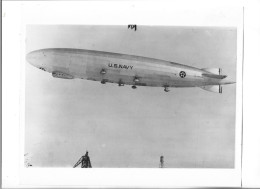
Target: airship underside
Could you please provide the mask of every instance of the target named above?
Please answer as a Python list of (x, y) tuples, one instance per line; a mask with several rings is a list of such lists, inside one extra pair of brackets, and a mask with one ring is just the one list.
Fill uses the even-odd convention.
[(53, 77), (67, 79), (72, 79), (77, 78), (96, 81), (99, 81), (103, 84), (108, 83), (116, 83), (120, 86), (127, 85), (132, 85), (133, 90), (139, 86), (163, 87), (166, 92), (168, 92), (170, 87), (200, 87), (203, 89), (213, 92), (222, 93), (222, 89), (221, 85), (234, 83), (225, 79), (227, 75), (222, 75), (220, 68), (200, 69), (168, 61), (160, 60), (151, 58), (129, 55), (106, 52), (88, 50), (78, 49), (70, 49), (55, 48), (51, 49), (43, 49), (34, 51), (27, 54), (27, 61), (34, 66), (44, 71), (51, 72)]

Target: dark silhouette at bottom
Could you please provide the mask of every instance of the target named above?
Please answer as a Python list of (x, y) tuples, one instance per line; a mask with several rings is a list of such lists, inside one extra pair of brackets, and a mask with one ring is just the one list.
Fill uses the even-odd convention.
[(88, 150), (85, 155), (81, 157), (78, 161), (73, 167), (74, 168), (78, 166), (80, 164), (81, 164), (81, 168), (92, 168), (92, 167), (89, 156), (88, 155)]

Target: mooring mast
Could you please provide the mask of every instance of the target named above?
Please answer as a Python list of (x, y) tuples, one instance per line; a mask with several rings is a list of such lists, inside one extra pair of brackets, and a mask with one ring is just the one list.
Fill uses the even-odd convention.
[(164, 168), (164, 156), (160, 156), (160, 161), (159, 168)]

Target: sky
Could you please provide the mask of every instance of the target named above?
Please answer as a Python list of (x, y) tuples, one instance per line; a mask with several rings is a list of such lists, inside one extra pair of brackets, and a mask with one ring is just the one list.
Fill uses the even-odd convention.
[[(206, 91), (199, 88), (171, 88), (171, 92), (165, 93), (162, 88), (138, 87), (135, 91), (129, 86), (119, 87), (115, 84), (109, 84), (103, 85), (98, 82), (78, 79), (68, 80), (53, 78), (50, 73), (44, 72), (25, 62), (26, 75), (25, 90), (25, 153), (30, 154), (30, 160), (33, 167), (72, 167), (78, 160), (88, 150), (93, 168), (155, 168), (159, 167), (160, 156), (164, 156), (165, 167), (170, 168), (233, 168), (235, 153), (235, 132), (236, 88), (235, 84), (223, 86), (223, 93), (219, 94)], [(124, 26), (44, 25), (28, 25), (26, 32), (26, 52), (46, 48), (75, 48), (104, 51), (142, 56), (171, 61), (199, 68), (221, 68), (230, 80), (236, 81), (236, 67), (237, 33), (236, 28), (199, 27), (137, 26), (137, 31), (131, 30)]]

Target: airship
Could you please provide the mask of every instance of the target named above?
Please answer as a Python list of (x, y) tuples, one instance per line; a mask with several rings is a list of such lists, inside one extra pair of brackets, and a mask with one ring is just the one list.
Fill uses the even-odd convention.
[(50, 48), (46, 49), (41, 49), (31, 52), (26, 55), (26, 59), (30, 64), (43, 71), (51, 73), (54, 78), (69, 79), (83, 79), (101, 82), (101, 84), (114, 83), (119, 86), (130, 85), (135, 89), (140, 86), (159, 87), (163, 88), (165, 92), (169, 92), (171, 88), (198, 87), (211, 92), (222, 93), (222, 85), (235, 83), (236, 82), (226, 80), (227, 75), (222, 75), (222, 68), (203, 68), (201, 69), (169, 61), (146, 57), (124, 54), (82, 49), (60, 48)]

